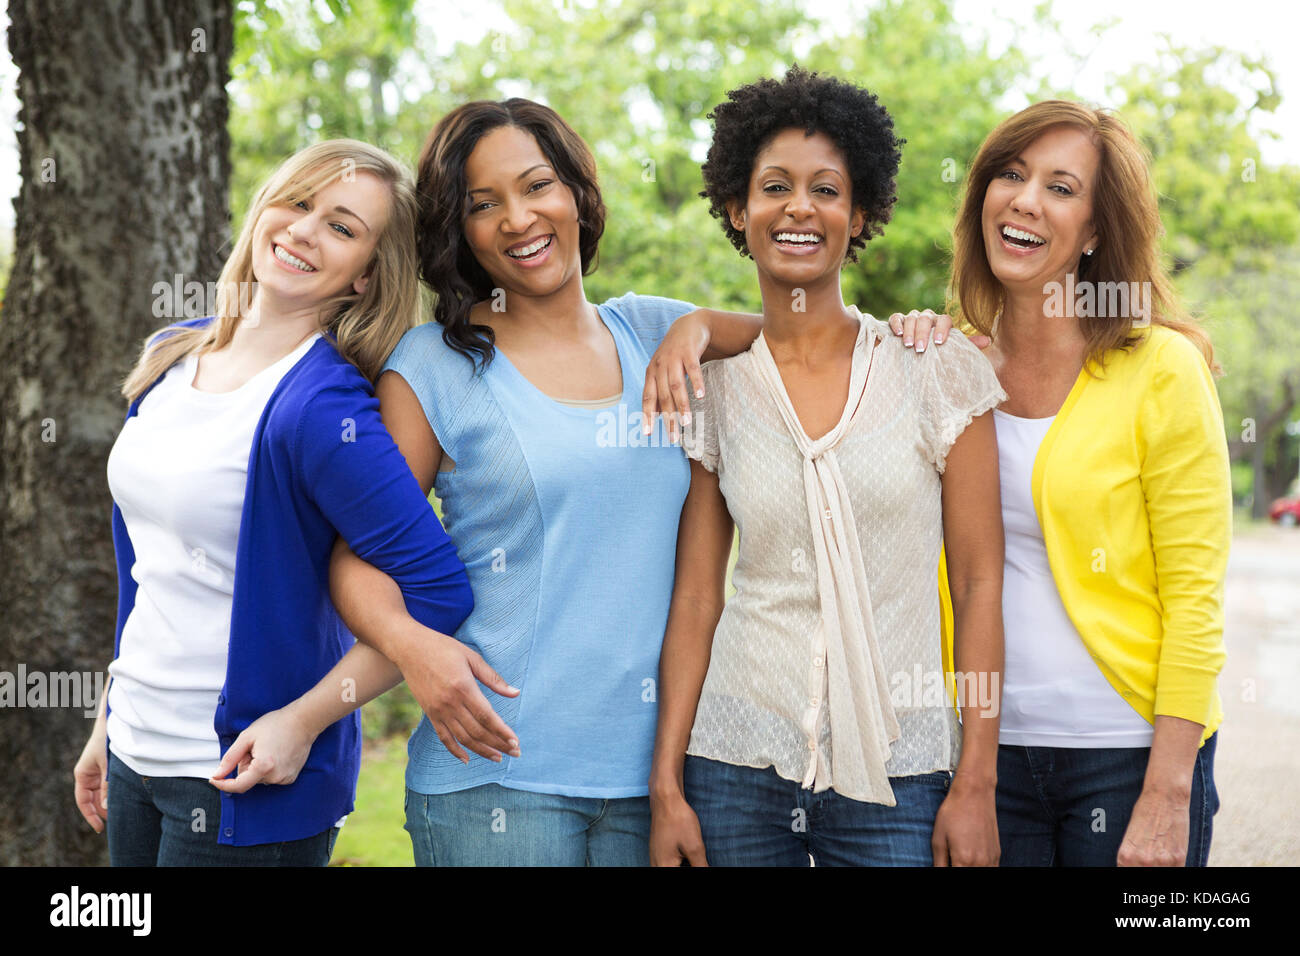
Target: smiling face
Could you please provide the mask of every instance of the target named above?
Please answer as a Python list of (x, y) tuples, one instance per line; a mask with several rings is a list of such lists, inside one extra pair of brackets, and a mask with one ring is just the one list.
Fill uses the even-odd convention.
[(1088, 133), (1074, 126), (1056, 126), (1043, 133), (995, 174), (986, 189), (981, 220), (985, 249), (993, 275), (1008, 289), (1045, 294), (1046, 283), (1063, 281), (1066, 273), (1076, 270), (1081, 255), (1097, 246), (1099, 240), (1092, 223), (1093, 193), (1100, 156)]
[(463, 224), (466, 241), (479, 265), (486, 271), (496, 287), (526, 295), (550, 295), (569, 282), (581, 278), (581, 260), (579, 214), (572, 190), (561, 181), (532, 134), (514, 126), (499, 126), (481, 137), (466, 162), (467, 210)]
[(852, 185), (842, 152), (828, 136), (819, 132), (807, 136), (802, 129), (792, 128), (777, 133), (756, 155), (745, 203), (729, 202), (727, 211), (735, 228), (744, 232), (746, 244), (761, 274), (794, 286), (808, 285), (829, 275), (837, 277), (851, 238), (863, 230), (864, 214), (852, 206)]
[(291, 205), (269, 205), (260, 213), (253, 232), (253, 272), (261, 294), (271, 294), (287, 306), (301, 308), (350, 292), (362, 293), (368, 282), (367, 270), (379, 239), (388, 222), (391, 206), (391, 191), (377, 176), (361, 170), (348, 180), (335, 179), (312, 195)]

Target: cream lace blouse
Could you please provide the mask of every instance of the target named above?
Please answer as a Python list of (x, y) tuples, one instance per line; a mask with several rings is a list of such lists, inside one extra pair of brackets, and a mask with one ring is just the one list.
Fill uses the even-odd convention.
[(763, 335), (747, 353), (703, 366), (707, 398), (692, 401), (692, 422), (682, 436), (687, 453), (716, 475), (740, 536), (734, 588), (717, 628), (687, 753), (737, 765), (774, 768), (781, 777), (859, 800), (895, 805), (888, 778), (955, 768), (960, 744), (958, 721), (944, 692), (937, 573), (942, 527), (940, 478), (950, 446), (973, 419), (1006, 398), (987, 359), (960, 334), (918, 356), (905, 348), (885, 324), (859, 312), (861, 325), (855, 346), (847, 406), (836, 428), (814, 442), (802, 431)]

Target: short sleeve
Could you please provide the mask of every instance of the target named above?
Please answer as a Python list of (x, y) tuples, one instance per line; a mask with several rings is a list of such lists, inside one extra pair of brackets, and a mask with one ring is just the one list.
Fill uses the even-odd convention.
[(1206, 724), (1212, 720), (1217, 677), (1225, 661), (1223, 591), (1232, 525), (1229, 459), (1221, 411), (1213, 379), (1203, 356), (1186, 337), (1170, 332), (1157, 344), (1151, 385), (1142, 402), (1139, 421), (1142, 484), (1147, 505), (1163, 625), (1154, 712)]
[(414, 327), (405, 333), (383, 367), (383, 372), (394, 371), (406, 381), (416, 396), (435, 436), (446, 455), (454, 462), (462, 459), (461, 437), (466, 404), (471, 401), (474, 388), (481, 385), (474, 362), (470, 358), (455, 351), (443, 340), (443, 325), (431, 322)]
[(441, 633), (453, 634), (473, 607), (466, 570), (450, 540), (379, 416), (379, 401), (364, 388), (339, 385), (318, 391), (303, 407), (296, 434), (296, 459), (300, 464), (303, 490), (357, 556), (388, 574), (401, 588), (408, 610), (415, 619)]
[(682, 427), (682, 447), (688, 457), (699, 462), (711, 473), (717, 473), (720, 463), (718, 432), (718, 420), (725, 397), (723, 360), (706, 363), (700, 367), (704, 382), (705, 396), (702, 400), (691, 393), (691, 422)]
[(921, 363), (917, 380), (920, 438), (923, 453), (940, 474), (944, 472), (947, 456), (953, 444), (974, 418), (994, 408), (1006, 398), (990, 362), (963, 334), (952, 334), (942, 345), (932, 345), (923, 356), (905, 356)]
[(652, 355), (658, 348), (672, 323), (683, 315), (696, 310), (696, 306), (685, 301), (661, 297), (628, 293), (623, 296), (607, 300), (600, 308), (614, 310), (622, 316), (639, 340), (647, 356)]

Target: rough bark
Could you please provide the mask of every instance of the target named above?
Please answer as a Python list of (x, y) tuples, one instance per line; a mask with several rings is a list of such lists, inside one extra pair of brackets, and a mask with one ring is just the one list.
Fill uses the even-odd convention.
[[(169, 320), (154, 314), (156, 282), (216, 280), (228, 235), (227, 186), (229, 175), (226, 84), (233, 41), (233, 0), (109, 0), (91, 5), (75, 0), (9, 0), (9, 47), (19, 71), (19, 140), (22, 186), (16, 205), (15, 259), (0, 327), (0, 673), (103, 672), (112, 656), (116, 606), (116, 581), (105, 463), (126, 411), (118, 390), (148, 332)], [(80, 700), (66, 706), (0, 706), (0, 865), (97, 863), (106, 860), (105, 842), (83, 822), (72, 800), (71, 770), (91, 727)]]

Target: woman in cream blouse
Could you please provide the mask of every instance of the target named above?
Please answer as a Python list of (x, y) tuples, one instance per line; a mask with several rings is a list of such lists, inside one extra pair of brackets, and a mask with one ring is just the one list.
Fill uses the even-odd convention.
[[(899, 151), (888, 113), (864, 90), (794, 68), (781, 81), (765, 80), (736, 90), (714, 112), (716, 132), (704, 169), (706, 194), (734, 245), (755, 260), (763, 303), (764, 330), (748, 353), (704, 366), (704, 399), (693, 402), (683, 439), (691, 461), (691, 487), (682, 515), (674, 592), (660, 666), (659, 722), (651, 781), (651, 861), (656, 864), (829, 865), (993, 864), (998, 858), (994, 795), (1001, 632), (1002, 545), (994, 433), (989, 410), (1005, 397), (986, 358), (960, 336), (916, 359), (878, 321), (843, 302), (838, 271), (891, 216)], [(941, 536), (946, 540), (957, 622), (956, 663), (963, 700), (960, 728), (943, 679), (936, 570)], [(741, 534), (733, 600), (724, 606), (723, 585), (735, 519)]]

